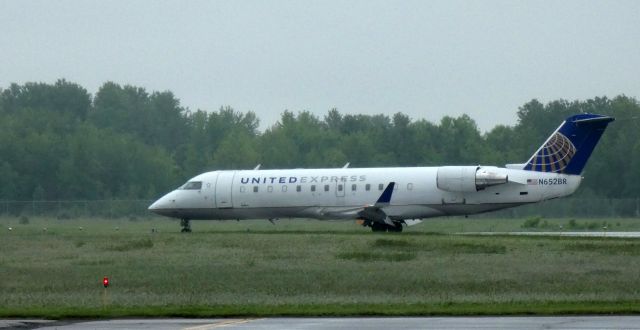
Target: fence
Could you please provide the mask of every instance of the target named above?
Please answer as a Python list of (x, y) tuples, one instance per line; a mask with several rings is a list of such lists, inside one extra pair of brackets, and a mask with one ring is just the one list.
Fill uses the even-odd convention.
[[(109, 218), (130, 217), (142, 217), (153, 216), (147, 208), (154, 201), (150, 200), (73, 200), (71, 201), (0, 201), (0, 215), (9, 216), (29, 215), (38, 216), (56, 217), (60, 219), (82, 217), (105, 217)], [(540, 216), (550, 218), (584, 218), (607, 217), (640, 217), (640, 198), (620, 199), (586, 198), (564, 198), (487, 213), (479, 216), (484, 217), (519, 218), (533, 216)]]
[(61, 219), (83, 217), (105, 217), (109, 218), (130, 217), (144, 217), (153, 215), (148, 210), (148, 206), (154, 201), (150, 200), (66, 200), (64, 201), (0, 201), (0, 214), (7, 216), (29, 215), (34, 216), (41, 216), (56, 217)]
[(546, 201), (539, 203), (521, 206), (490, 213), (482, 216), (492, 217), (519, 218), (533, 216), (540, 216), (548, 218), (591, 218), (614, 217), (640, 217), (640, 198), (615, 199), (597, 198), (573, 198), (569, 197)]

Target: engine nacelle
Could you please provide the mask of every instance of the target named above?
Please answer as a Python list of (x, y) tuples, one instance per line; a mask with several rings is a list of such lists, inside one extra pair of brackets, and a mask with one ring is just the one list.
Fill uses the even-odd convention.
[(499, 173), (496, 168), (485, 168), (478, 166), (445, 166), (438, 168), (437, 175), (437, 187), (442, 190), (453, 192), (476, 192), (490, 186), (508, 183), (508, 174)]

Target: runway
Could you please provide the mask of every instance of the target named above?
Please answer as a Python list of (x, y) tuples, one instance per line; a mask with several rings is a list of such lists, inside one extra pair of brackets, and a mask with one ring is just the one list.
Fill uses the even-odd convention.
[(596, 232), (470, 232), (456, 233), (462, 235), (495, 235), (530, 236), (550, 236), (573, 237), (601, 237), (624, 238), (640, 238), (640, 232), (613, 232), (600, 231)]
[(328, 329), (360, 329), (364, 330), (385, 329), (640, 329), (640, 316), (576, 316), (542, 317), (531, 316), (521, 317), (394, 317), (296, 318), (248, 318), (226, 319), (125, 319), (86, 321), (7, 320), (0, 320), (0, 329), (94, 329), (98, 330), (115, 329), (152, 329), (171, 330), (175, 329), (192, 330), (223, 329), (255, 329), (262, 330), (295, 329), (313, 330)]

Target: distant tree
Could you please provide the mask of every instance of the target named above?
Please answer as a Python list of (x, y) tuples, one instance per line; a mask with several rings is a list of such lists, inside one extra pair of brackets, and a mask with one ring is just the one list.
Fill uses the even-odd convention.
[(14, 200), (18, 198), (18, 193), (17, 186), (19, 183), (19, 179), (18, 174), (11, 166), (8, 162), (5, 161), (0, 163), (0, 200)]
[(5, 111), (12, 113), (26, 109), (33, 109), (41, 111), (52, 111), (59, 114), (63, 113), (67, 113), (75, 117), (80, 120), (84, 120), (91, 106), (91, 97), (87, 90), (76, 84), (68, 82), (62, 78), (52, 85), (43, 83), (27, 83), (23, 85), (12, 84), (9, 88), (2, 91), (2, 96), (0, 106)]
[(467, 115), (463, 115), (457, 118), (445, 116), (442, 120), (439, 128), (438, 145), (439, 151), (443, 156), (443, 160), (448, 164), (461, 164), (472, 165), (479, 162), (483, 155), (483, 141), (478, 130), (476, 123)]
[[(518, 136), (512, 127), (503, 125), (497, 125), (490, 131), (485, 134), (484, 138), (486, 142), (486, 155), (485, 160), (486, 164), (490, 164), (503, 165), (509, 163), (522, 163), (527, 160), (524, 153), (519, 152), (517, 145)], [(528, 151), (533, 155), (533, 149)]]
[(45, 191), (43, 187), (39, 185), (37, 185), (34, 190), (32, 197), (33, 200), (43, 200), (45, 199), (46, 195)]
[(342, 116), (336, 108), (331, 108), (325, 117), (324, 121), (326, 122), (327, 127), (331, 130), (341, 133), (345, 133), (342, 129), (343, 123), (343, 118)]
[(213, 157), (213, 164), (216, 169), (250, 169), (256, 166), (259, 161), (259, 155), (255, 148), (255, 141), (247, 132), (240, 130), (234, 130), (227, 135), (221, 142)]
[(437, 136), (438, 136), (438, 127), (434, 124), (423, 119), (413, 122), (411, 126), (414, 132), (413, 135), (413, 149), (412, 153), (415, 157), (414, 162), (416, 165), (429, 166), (433, 166), (443, 164), (442, 154), (439, 151)]
[(266, 130), (264, 134), (261, 135), (258, 141), (259, 145), (259, 150), (261, 162), (264, 164), (265, 168), (292, 168), (299, 167), (301, 157), (295, 137), (288, 135), (285, 130), (277, 126), (276, 126)]
[(149, 144), (162, 146), (169, 150), (174, 150), (185, 143), (189, 135), (187, 120), (184, 115), (185, 111), (180, 105), (179, 101), (170, 91), (164, 92), (155, 92), (150, 95), (149, 100), (149, 110), (144, 121), (149, 125), (140, 133), (145, 135), (143, 140)]
[(518, 121), (514, 126), (499, 125), (482, 135), (470, 116), (445, 117), (435, 124), (423, 119), (413, 120), (404, 114), (385, 115), (343, 114), (334, 108), (321, 118), (307, 111), (295, 112), (285, 110), (278, 122), (262, 132), (258, 130), (259, 120), (254, 112), (239, 112), (227, 105), (211, 112), (203, 110), (190, 111), (182, 107), (178, 98), (171, 91), (147, 92), (144, 88), (105, 82), (93, 98), (79, 85), (59, 79), (54, 84), (38, 83), (13, 84), (0, 90), (0, 199), (60, 199), (151, 198), (176, 186), (195, 174), (214, 169), (249, 169), (262, 162), (264, 168), (337, 167), (349, 161), (352, 167), (378, 166), (461, 165), (499, 165), (526, 161), (564, 118), (577, 113), (601, 113), (618, 118), (606, 132), (585, 169), (586, 176), (579, 193), (588, 196), (640, 198), (640, 185), (634, 184), (640, 180), (640, 105), (636, 99), (622, 95), (614, 98), (598, 97), (582, 101), (557, 100), (544, 104), (534, 99), (521, 106), (517, 111)]

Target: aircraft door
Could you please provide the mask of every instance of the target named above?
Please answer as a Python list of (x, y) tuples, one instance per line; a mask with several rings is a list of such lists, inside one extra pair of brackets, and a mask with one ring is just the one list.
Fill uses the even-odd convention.
[(345, 182), (340, 182), (336, 181), (335, 186), (335, 192), (337, 197), (345, 197), (345, 192), (346, 186)]
[(341, 206), (345, 204), (345, 197), (346, 183), (341, 181), (336, 181), (334, 186), (335, 192), (337, 199), (337, 205)]
[(208, 178), (207, 182), (203, 182), (202, 192), (204, 193), (204, 198), (206, 206), (204, 207), (209, 208), (211, 204), (215, 203), (215, 184), (217, 179), (218, 173), (214, 173), (214, 176)]
[(216, 208), (233, 208), (232, 192), (233, 180), (237, 171), (221, 171), (218, 176), (216, 183), (215, 204)]

